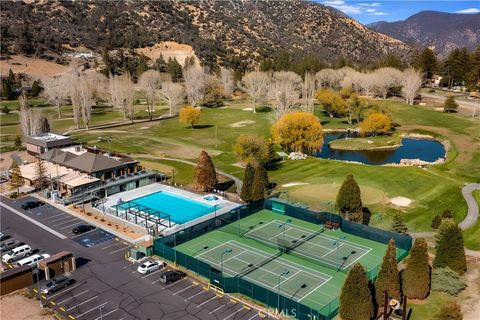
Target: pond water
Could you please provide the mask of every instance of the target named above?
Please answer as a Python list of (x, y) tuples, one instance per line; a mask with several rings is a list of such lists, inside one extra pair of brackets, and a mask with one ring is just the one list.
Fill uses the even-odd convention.
[(329, 142), (333, 140), (345, 138), (347, 133), (328, 133), (324, 135), (324, 143), (321, 151), (316, 154), (316, 156), (321, 158), (348, 161), (354, 161), (374, 165), (380, 165), (390, 163), (400, 163), (400, 159), (418, 159), (429, 162), (433, 162), (440, 158), (445, 157), (445, 147), (438, 141), (427, 139), (422, 139), (402, 138), (402, 146), (394, 150), (379, 151), (346, 150), (335, 150), (330, 148)]

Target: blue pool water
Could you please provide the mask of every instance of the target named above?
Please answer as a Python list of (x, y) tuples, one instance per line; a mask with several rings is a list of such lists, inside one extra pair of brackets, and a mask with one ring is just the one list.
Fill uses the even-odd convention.
[[(170, 215), (171, 221), (177, 224), (182, 224), (190, 221), (210, 213), (221, 208), (218, 206), (212, 206), (168, 192), (160, 191), (132, 200), (131, 202)], [(125, 209), (129, 207), (127, 203), (118, 207)]]

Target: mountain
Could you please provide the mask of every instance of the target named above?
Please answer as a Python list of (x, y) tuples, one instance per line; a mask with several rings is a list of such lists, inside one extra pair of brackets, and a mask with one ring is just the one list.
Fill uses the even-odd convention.
[(162, 1), (91, 1), (23, 0), (23, 1), (0, 1), (0, 20), (2, 52), (35, 54), (40, 56), (64, 51), (66, 47), (85, 47), (91, 50), (146, 47), (162, 41), (173, 41), (191, 45), (202, 61), (208, 65), (219, 62), (226, 65), (238, 63), (255, 64), (267, 57), (286, 51), (297, 57), (309, 54), (317, 56), (326, 62), (333, 62), (343, 58), (362, 63), (372, 62), (389, 53), (401, 55), (408, 53), (411, 48), (400, 41), (373, 31), (334, 9), (314, 2), (295, 0), (276, 1), (272, 0), (252, 0), (218, 1), (211, 0), (191, 1), (166, 0)]
[(373, 23), (368, 25), (369, 28), (405, 42), (416, 44), (423, 46), (434, 47), (436, 53), (443, 56), (453, 49), (461, 47), (466, 47), (470, 50), (474, 50), (480, 43), (480, 13), (476, 14), (460, 14), (431, 11), (422, 11), (402, 21), (394, 22), (386, 22), (382, 21)]

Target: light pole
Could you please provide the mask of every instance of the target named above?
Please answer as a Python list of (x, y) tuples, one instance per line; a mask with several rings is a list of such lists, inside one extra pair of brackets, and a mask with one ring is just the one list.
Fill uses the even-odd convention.
[(277, 285), (278, 293), (277, 291), (278, 297), (278, 304), (277, 304), (279, 312), (280, 312), (280, 297), (281, 289), (280, 291), (281, 282), (281, 278), (289, 274), (289, 271), (287, 269), (283, 269), (285, 270), (279, 275), (278, 280), (278, 287)]
[(106, 305), (103, 305), (99, 307), (100, 313), (100, 320), (103, 320), (103, 315), (102, 308)]
[(334, 240), (333, 245), (336, 245), (336, 257), (338, 261), (339, 258), (339, 248), (340, 240), (342, 240), (346, 238), (346, 235), (339, 237), (335, 242)]
[(283, 236), (284, 246), (286, 243), (286, 234), (285, 236), (286, 230), (286, 225), (292, 222), (292, 221), (293, 220), (289, 219), (287, 220), (283, 223), (280, 226), (279, 224), (279, 228), (283, 228), (282, 234), (283, 232)]
[(233, 252), (232, 251), (232, 249), (226, 249), (226, 250), (222, 252), (221, 257), (221, 271), (223, 277), (223, 259), (225, 254)]
[(43, 304), (41, 296), (42, 295), (40, 291), (39, 278), (40, 269), (38, 267), (38, 263), (37, 265), (36, 273), (37, 287), (38, 293), (40, 300), (39, 298), (41, 308), (43, 308)]

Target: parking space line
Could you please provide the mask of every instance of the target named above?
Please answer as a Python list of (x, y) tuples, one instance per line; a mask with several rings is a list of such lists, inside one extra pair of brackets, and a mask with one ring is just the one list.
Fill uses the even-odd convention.
[(195, 297), (196, 296), (197, 296), (201, 294), (205, 292), (202, 290), (201, 291), (197, 293), (192, 296), (185, 299), (183, 300), (185, 301), (189, 300)]
[(129, 248), (131, 246), (126, 246), (124, 247), (110, 252), (108, 253), (111, 254), (124, 250)]
[(239, 313), (239, 312), (243, 310), (243, 306), (242, 308), (236, 311), (227, 317), (225, 318), (222, 319), (225, 320)]
[(48, 223), (55, 223), (55, 222), (63, 220), (63, 219), (72, 218), (72, 216), (68, 214), (65, 214), (64, 217), (57, 219), (49, 221)]
[(57, 227), (66, 223), (70, 223), (74, 221), (78, 221), (78, 218), (71, 218), (73, 219), (66, 220), (56, 224), (51, 225), (54, 227)]
[(81, 283), (75, 286), (71, 287), (68, 289), (64, 291), (62, 291), (56, 294), (50, 296), (49, 298), (52, 299), (52, 298), (61, 294), (63, 294), (67, 292), (69, 292), (81, 285), (85, 284), (86, 283)]
[(88, 302), (98, 297), (98, 295), (97, 295), (93, 297), (80, 303), (80, 304), (74, 306), (66, 310), (67, 311), (69, 311), (75, 308)]
[(160, 271), (162, 271), (162, 269), (159, 269), (155, 271), (150, 273), (150, 274), (140, 277), (143, 279), (155, 274), (156, 274)]
[(253, 319), (259, 315), (257, 314), (256, 312), (253, 316), (246, 320), (249, 320)]
[(88, 289), (84, 291), (64, 300), (58, 301), (58, 304), (62, 304), (69, 300), (70, 300), (87, 292), (91, 290)]
[(205, 301), (197, 305), (197, 309), (198, 308), (212, 300), (216, 298), (216, 295), (214, 295), (214, 296), (209, 299), (208, 299)]
[(115, 309), (109, 312), (102, 315), (102, 316), (95, 319), (96, 320), (102, 319), (104, 317), (120, 309), (118, 308)]
[(115, 243), (101, 248), (99, 249), (104, 250), (105, 250), (109, 248), (113, 247), (117, 245), (122, 245), (122, 243), (118, 242)]
[(167, 289), (177, 284), (182, 283), (187, 279), (185, 278), (182, 279), (176, 282), (170, 284), (164, 287), (163, 289)]
[(72, 227), (76, 225), (78, 225), (82, 224), (82, 221), (78, 221), (80, 222), (76, 222), (73, 224), (69, 225), (65, 227), (60, 228), (60, 230), (62, 230)]
[(192, 284), (188, 286), (187, 287), (180, 290), (174, 293), (173, 294), (173, 295), (177, 295), (177, 294), (186, 290), (196, 285)]
[(106, 306), (105, 305), (109, 302), (106, 302), (93, 308), (83, 313), (80, 313), (82, 314), (76, 316), (76, 318), (78, 318), (100, 307)]
[(226, 304), (222, 304), (222, 305), (213, 310), (209, 312), (211, 314), (217, 311), (226, 306)]
[(58, 214), (57, 214), (44, 219), (42, 220), (45, 221), (50, 220), (50, 219), (61, 216), (66, 215), (68, 214), (62, 213)]

